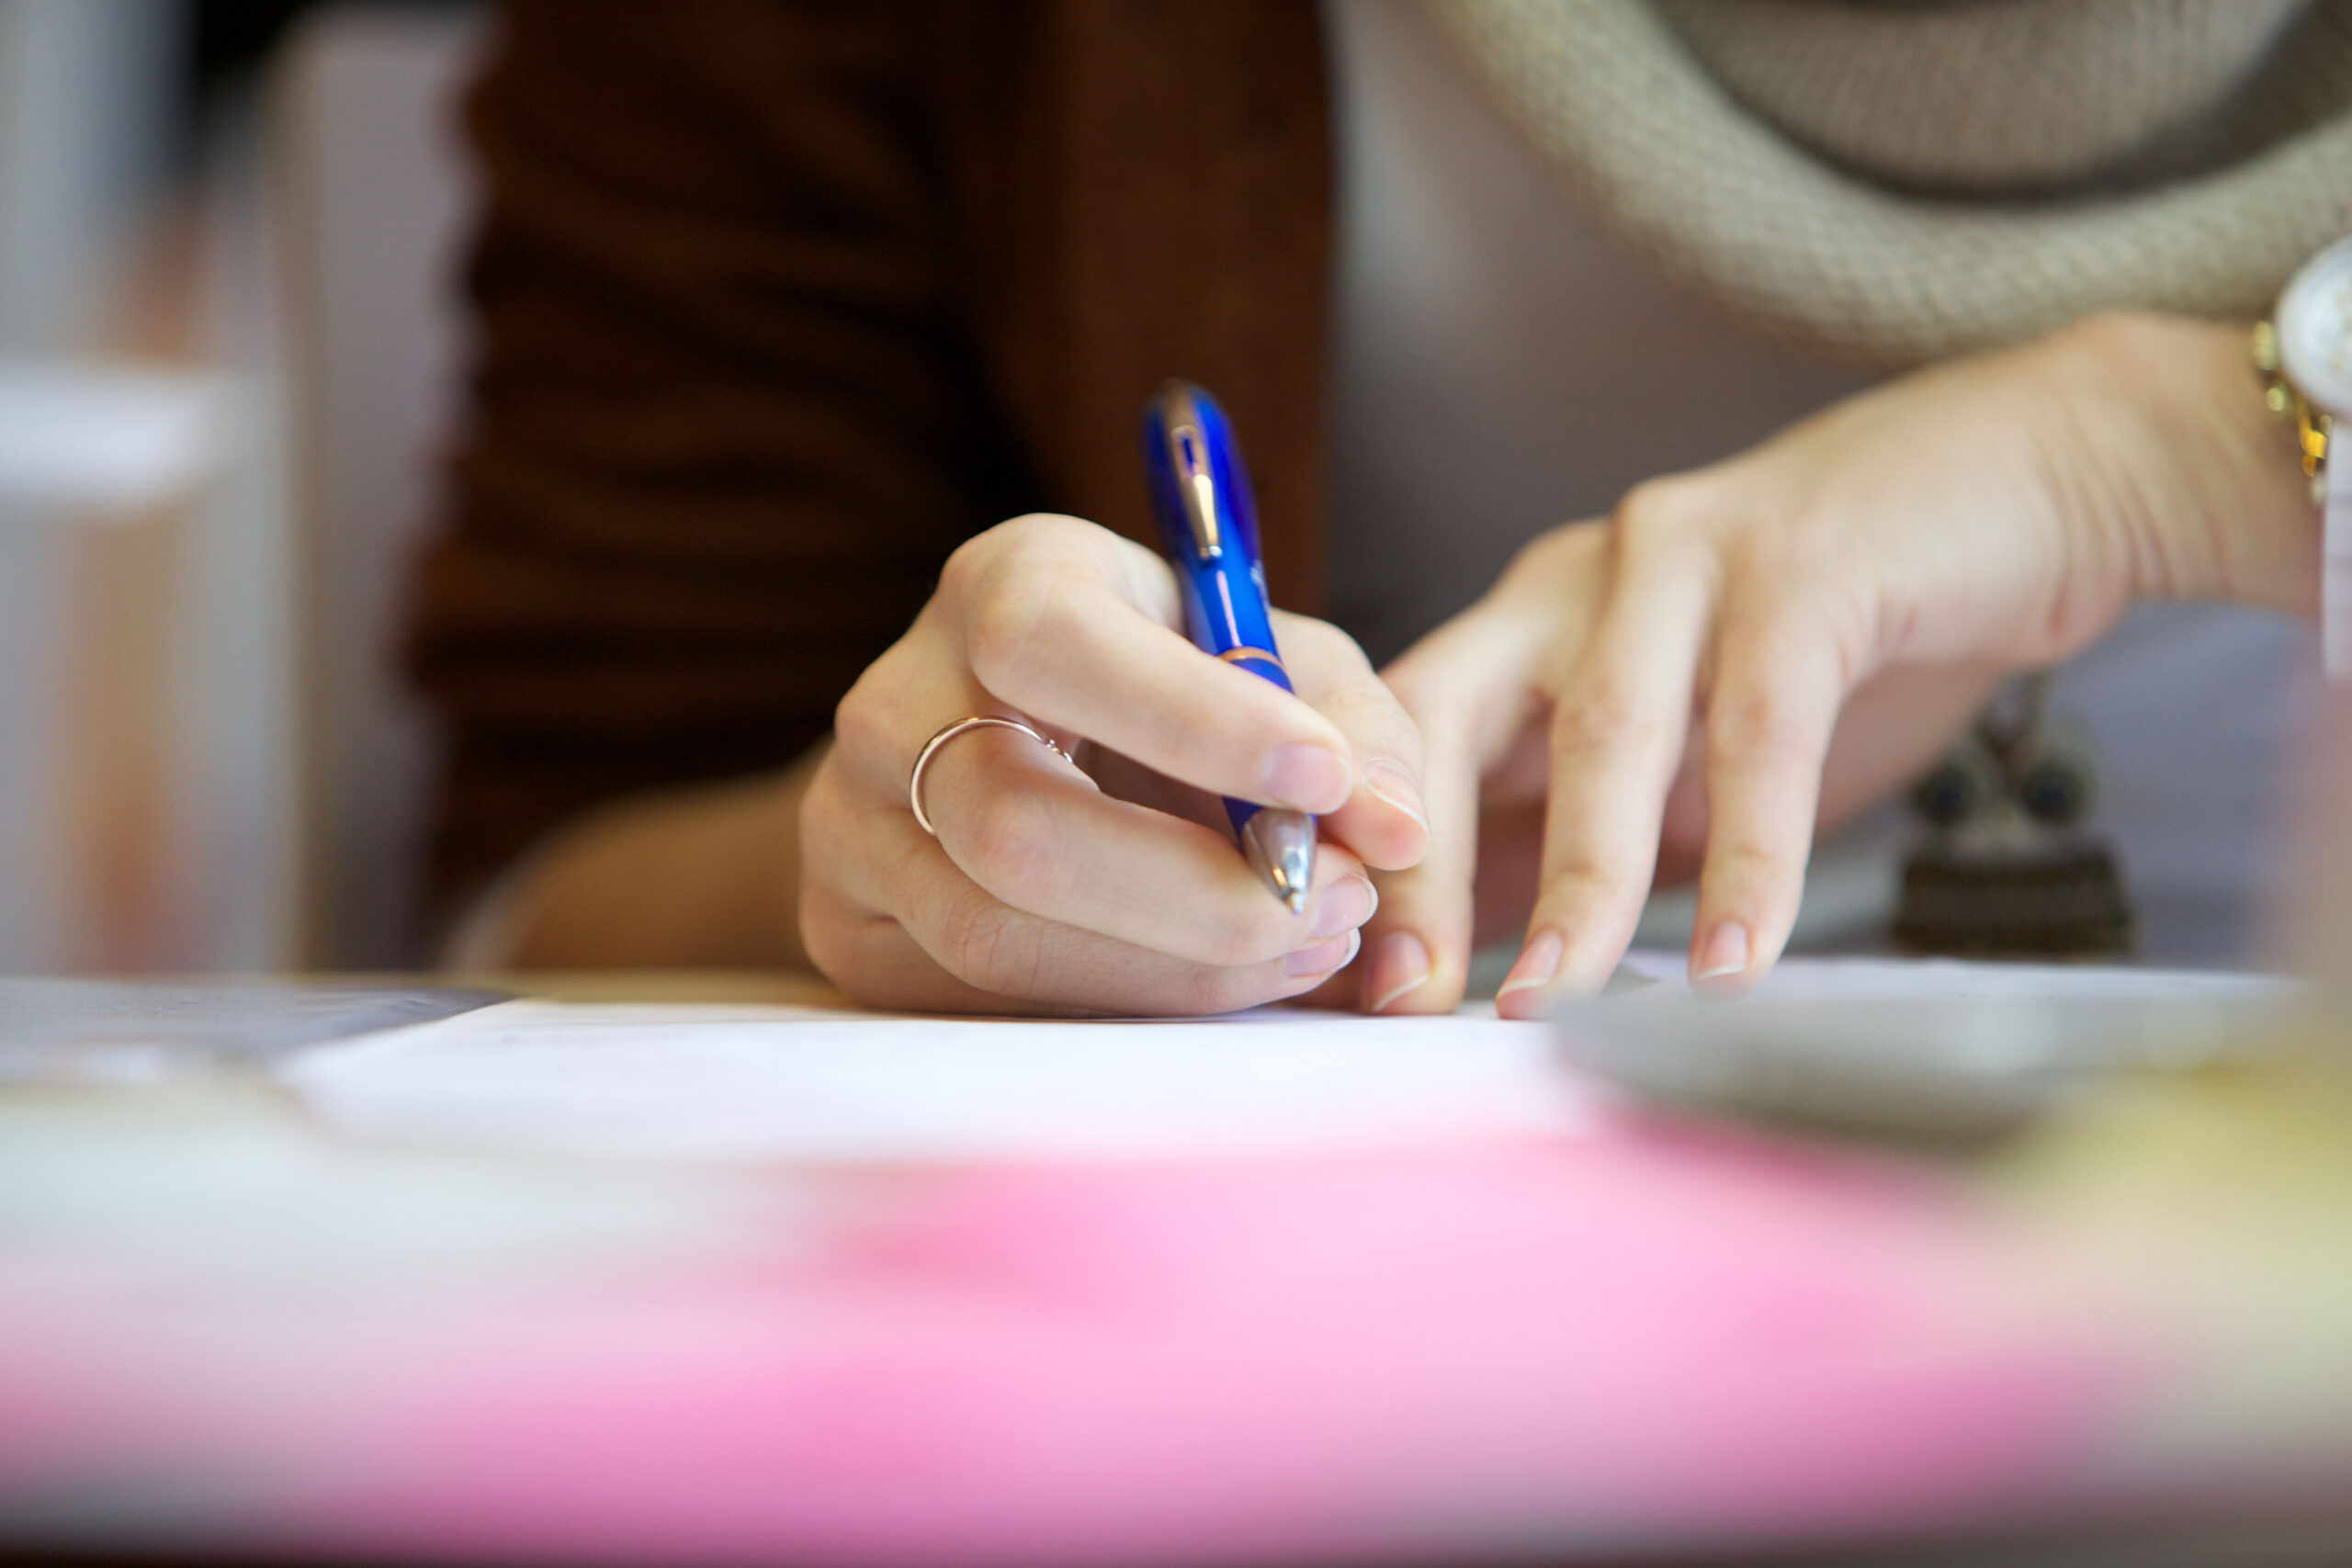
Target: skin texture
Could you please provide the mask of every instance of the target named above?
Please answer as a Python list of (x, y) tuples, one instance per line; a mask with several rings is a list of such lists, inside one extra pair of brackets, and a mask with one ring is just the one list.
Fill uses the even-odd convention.
[[(1419, 734), (1350, 638), (1320, 622), (1278, 616), (1277, 632), (1298, 696), (1197, 650), (1182, 636), (1174, 575), (1152, 552), (1077, 518), (1035, 515), (1000, 525), (958, 550), (910, 635), (870, 668), (838, 710), (834, 742), (802, 802), (801, 929), (818, 968), (861, 999), (935, 1010), (1202, 1013), (1232, 1010), (1305, 993), (1351, 959), (1376, 898), (1365, 867), (1402, 868), (1421, 856), (1422, 823), (1368, 787), (1385, 770), (1419, 773)], [(1295, 916), (1267, 891), (1214, 822), (1219, 795), (1314, 811), (1325, 818), (1324, 842), (1306, 909)], [(950, 740), (925, 773), (925, 802), (938, 838), (916, 826), (906, 796), (909, 761), (946, 721), (989, 713), (1020, 715), (1097, 770), (1073, 768), (1018, 732), (983, 729)]]
[[(1489, 593), (1375, 678), (1343, 633), (1284, 615), (1279, 632), (1297, 698), (1195, 651), (1179, 634), (1173, 579), (1151, 553), (1077, 518), (1016, 518), (958, 550), (929, 606), (840, 706), (832, 746), (781, 779), (660, 797), (598, 815), (538, 852), (515, 884), (515, 955), (523, 963), (809, 964), (875, 1005), (966, 1011), (1195, 1013), (1305, 995), (1377, 1011), (1442, 1012), (1458, 1004), (1472, 942), (1526, 925), (1526, 943), (1498, 1005), (1518, 1017), (1606, 979), (1657, 877), (1698, 875), (1701, 910), (1690, 962), (1703, 987), (1736, 993), (1764, 974), (1787, 939), (1814, 834), (1898, 787), (1939, 756), (1999, 679), (2075, 653), (2143, 596), (2225, 598), (2310, 614), (2316, 605), (2316, 524), (2284, 434), (2263, 412), (2238, 326), (2145, 316), (2098, 317), (2028, 345), (1897, 378), (1716, 466), (1638, 487), (1610, 517), (1568, 525), (1532, 541)], [(1324, 812), (1325, 849), (1307, 915), (1288, 917), (1241, 862), (1219, 825), (1217, 793)], [(981, 730), (945, 746), (925, 778), (934, 840), (907, 810), (907, 770), (941, 725), (978, 712), (1023, 716), (1080, 757), (1082, 773), (1017, 733)]]
[(1762, 976), (1788, 938), (1814, 834), (1923, 770), (2002, 676), (2070, 657), (2143, 596), (2230, 598), (2308, 613), (2315, 606), (2316, 535), (2299, 474), (2255, 392), (2241, 328), (2145, 317), (2104, 317), (2011, 351), (1924, 371), (1851, 400), (1724, 464), (1636, 489), (1609, 519), (1570, 525), (1534, 541), (1484, 601), (1419, 645), (1385, 673), (1426, 732), (1432, 848), (1419, 866), (1384, 880), (1384, 909), (1368, 932), (1361, 1000), (1380, 1010), (1445, 1010), (1457, 1003), (1477, 911), (1472, 891), (1479, 859), (1534, 859), (1541, 868), (1522, 951), (1498, 1000), (1507, 1016), (1537, 1017), (1553, 997), (1596, 989), (1622, 956), (1657, 867), (1696, 869), (1700, 899), (1690, 966), (1701, 987), (1735, 994)]

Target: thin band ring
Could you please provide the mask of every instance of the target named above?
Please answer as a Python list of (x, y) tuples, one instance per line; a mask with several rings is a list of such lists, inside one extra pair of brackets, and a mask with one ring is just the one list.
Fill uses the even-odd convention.
[(968, 731), (987, 728), (1001, 728), (1023, 733), (1074, 767), (1076, 761), (1053, 739), (1023, 721), (993, 716), (972, 716), (949, 723), (932, 736), (920, 751), (910, 773), (909, 788), (910, 804), (917, 824), (930, 836), (938, 837), (924, 807), (922, 790), (924, 773), (935, 755), (948, 741)]

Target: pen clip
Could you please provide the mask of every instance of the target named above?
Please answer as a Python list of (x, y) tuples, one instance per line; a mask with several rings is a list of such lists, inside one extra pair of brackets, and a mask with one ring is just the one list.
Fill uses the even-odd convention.
[[(1196, 417), (1182, 417), (1170, 421), (1168, 437), (1170, 458), (1182, 500), (1190, 520), (1196, 551), (1203, 560), (1220, 560), (1223, 552), (1216, 491), (1206, 440)], [(1184, 415), (1193, 413), (1189, 398), (1180, 405)]]

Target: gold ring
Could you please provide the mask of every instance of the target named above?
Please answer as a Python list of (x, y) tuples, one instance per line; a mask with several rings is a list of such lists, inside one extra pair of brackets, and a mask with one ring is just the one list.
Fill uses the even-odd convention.
[(972, 716), (950, 723), (933, 735), (921, 750), (913, 765), (909, 784), (910, 804), (916, 822), (928, 834), (936, 838), (936, 831), (924, 808), (922, 792), (923, 774), (934, 756), (946, 742), (970, 730), (986, 728), (1001, 728), (1023, 733), (1074, 767), (1076, 761), (1055, 740), (1020, 720), (990, 716)]

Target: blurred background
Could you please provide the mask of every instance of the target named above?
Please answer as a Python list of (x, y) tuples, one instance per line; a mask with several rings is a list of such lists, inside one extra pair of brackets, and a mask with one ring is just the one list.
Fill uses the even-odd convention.
[[(424, 968), (418, 882), (434, 737), (396, 656), (408, 559), (433, 515), (469, 359), (457, 276), (475, 201), (457, 102), (490, 39), (487, 11), (460, 0), (0, 0), (0, 975)], [(2251, 955), (2259, 874), (2272, 864), (2272, 762), (2316, 680), (2306, 630), (2250, 611), (2152, 605), (2059, 677), (2056, 711), (2086, 720), (2101, 759), (2103, 810), (2140, 912), (2144, 956), (2165, 963), (2242, 964)], [(1797, 945), (1823, 949), (1882, 939), (1913, 822), (1896, 804), (1817, 854)], [(1414, 265), (1413, 188), (1396, 167), (1352, 186), (1377, 268)], [(1674, 947), (1686, 940), (1692, 897), (1664, 889), (1638, 940)], [(1430, 209), (1473, 232), (1503, 220), (1468, 205)]]
[(304, 5), (300, 0), (0, 0), (0, 972), (254, 971), (287, 965), (345, 968), (415, 963), (412, 876), (431, 736), (393, 673), (401, 559), (430, 511), (465, 356), (455, 276), (470, 205), (455, 102), (485, 33), (475, 7), (443, 0)]

